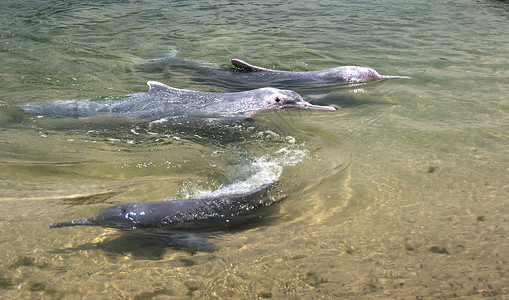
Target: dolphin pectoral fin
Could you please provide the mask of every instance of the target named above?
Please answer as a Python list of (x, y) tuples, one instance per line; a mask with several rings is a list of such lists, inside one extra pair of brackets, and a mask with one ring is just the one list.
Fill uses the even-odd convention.
[(235, 69), (239, 71), (250, 72), (268, 71), (269, 69), (264, 68), (252, 65), (242, 60), (238, 59), (231, 59), (231, 62)]
[(194, 250), (202, 252), (213, 252), (218, 249), (214, 244), (207, 242), (203, 236), (197, 234), (191, 233), (179, 232), (181, 233), (171, 233), (165, 236), (164, 240), (172, 246), (179, 248), (185, 248)]

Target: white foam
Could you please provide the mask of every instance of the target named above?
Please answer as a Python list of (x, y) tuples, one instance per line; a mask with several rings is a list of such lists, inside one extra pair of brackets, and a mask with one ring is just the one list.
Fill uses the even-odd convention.
[(202, 198), (206, 197), (228, 195), (248, 192), (254, 190), (262, 185), (272, 183), (278, 180), (282, 173), (283, 167), (296, 165), (304, 160), (309, 155), (309, 151), (304, 149), (291, 149), (284, 147), (269, 155), (264, 155), (260, 157), (252, 159), (248, 165), (241, 167), (241, 170), (236, 170), (237, 173), (246, 174), (248, 175), (246, 177), (235, 181), (229, 184), (220, 186), (217, 190), (213, 191), (205, 189), (201, 189), (187, 194), (195, 198)]
[(162, 119), (155, 120), (149, 123), (149, 128), (154, 124), (160, 124), (168, 121), (168, 119), (166, 118), (160, 118)]

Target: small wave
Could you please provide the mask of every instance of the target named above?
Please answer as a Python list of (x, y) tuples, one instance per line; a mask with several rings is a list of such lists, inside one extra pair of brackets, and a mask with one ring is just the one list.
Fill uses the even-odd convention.
[(160, 56), (155, 58), (145, 59), (140, 59), (136, 61), (136, 66), (140, 67), (148, 65), (158, 65), (173, 64), (177, 66), (182, 65), (186, 65), (190, 67), (200, 67), (220, 69), (220, 64), (200, 60), (181, 58), (177, 57), (179, 51), (174, 47), (169, 47), (168, 51)]
[(163, 62), (172, 59), (176, 57), (178, 53), (178, 51), (176, 48), (172, 47), (170, 47), (167, 52), (160, 56), (155, 58), (147, 59), (141, 59), (136, 61), (136, 64), (148, 64), (152, 63)]
[(189, 197), (198, 198), (212, 197), (235, 194), (244, 193), (251, 191), (265, 184), (269, 184), (280, 179), (284, 166), (294, 166), (304, 161), (309, 155), (309, 151), (305, 149), (292, 149), (287, 147), (283, 147), (272, 154), (265, 155), (252, 159), (247, 163), (239, 166), (234, 172), (237, 179), (228, 184), (222, 185), (217, 189), (213, 191), (199, 187), (195, 192), (190, 191), (191, 187), (184, 187), (184, 191)]

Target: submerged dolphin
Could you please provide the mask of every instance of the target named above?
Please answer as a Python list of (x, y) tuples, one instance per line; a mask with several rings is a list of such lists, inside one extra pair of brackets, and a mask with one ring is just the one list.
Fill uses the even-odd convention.
[(109, 227), (123, 229), (154, 228), (162, 228), (175, 231), (184, 230), (207, 230), (224, 228), (236, 223), (242, 218), (253, 214), (255, 210), (275, 202), (267, 197), (267, 190), (273, 186), (275, 182), (268, 184), (264, 184), (250, 192), (204, 198), (194, 198), (155, 202), (146, 202), (115, 205), (99, 212), (90, 218), (50, 224), (50, 228), (85, 225)]
[(268, 83), (283, 82), (291, 86), (296, 85), (328, 83), (366, 83), (372, 81), (377, 81), (389, 79), (410, 79), (410, 77), (404, 76), (397, 76), (381, 75), (373, 69), (367, 67), (355, 66), (344, 66), (328, 69), (316, 71), (287, 71), (273, 70), (252, 65), (240, 59), (230, 59), (233, 65), (235, 70), (249, 73), (257, 77), (256, 80), (260, 81), (262, 80)]
[(41, 103), (25, 104), (20, 107), (27, 113), (55, 118), (82, 118), (98, 116), (120, 116), (138, 119), (154, 119), (170, 117), (195, 117), (218, 118), (245, 118), (250, 117), (259, 112), (263, 111), (294, 107), (302, 109), (335, 110), (335, 107), (314, 105), (307, 102), (296, 92), (289, 90), (282, 90), (270, 87), (240, 92), (228, 93), (221, 93), (203, 92), (174, 88), (155, 81), (146, 82), (149, 88), (147, 92), (136, 93), (127, 98), (119, 100), (94, 101), (86, 100), (70, 100)]
[(49, 228), (54, 228), (70, 226), (99, 226), (123, 229), (129, 238), (134, 238), (142, 236), (174, 246), (208, 252), (214, 251), (218, 248), (204, 239), (203, 233), (222, 229), (226, 229), (252, 221), (258, 220), (267, 213), (262, 208), (268, 208), (279, 199), (274, 199), (268, 196), (267, 192), (276, 182), (269, 184), (265, 184), (249, 192), (203, 198), (185, 199), (156, 202), (151, 202), (124, 204), (112, 206), (99, 212), (90, 218), (50, 224)]

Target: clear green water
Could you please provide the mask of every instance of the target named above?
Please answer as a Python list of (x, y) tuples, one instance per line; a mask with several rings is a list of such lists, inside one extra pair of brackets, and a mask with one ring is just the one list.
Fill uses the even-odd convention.
[[(0, 298), (132, 298), (136, 299), (165, 298), (305, 299), (324, 298), (507, 297), (509, 293), (509, 203), (509, 4), (505, 1), (441, 1), (320, 1), (251, 2), (219, 1), (1, 1), (0, 6), (0, 223)], [(322, 90), (307, 89), (301, 94), (311, 102), (337, 106), (337, 112), (286, 111), (264, 114), (250, 123), (177, 127), (60, 121), (28, 117), (10, 107), (14, 104), (64, 99), (109, 98), (146, 90), (146, 80), (157, 80), (176, 87), (208, 91), (230, 91), (233, 87), (199, 72), (199, 66), (181, 67), (162, 61), (152, 69), (140, 68), (140, 61), (163, 57), (176, 49), (178, 58), (226, 66), (229, 58), (241, 58), (258, 65), (285, 70), (316, 70), (342, 65), (368, 65), (383, 74), (410, 75), (412, 79)], [(278, 206), (278, 217), (245, 229), (214, 235), (213, 241), (220, 249), (213, 253), (191, 253), (143, 239), (130, 239), (114, 230), (99, 228), (48, 229), (51, 222), (87, 217), (112, 204), (175, 198), (214, 189), (236, 180), (263, 181), (264, 175), (280, 178), (275, 194), (287, 196)]]

